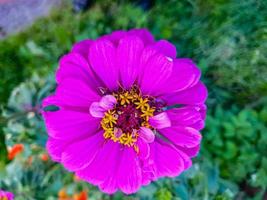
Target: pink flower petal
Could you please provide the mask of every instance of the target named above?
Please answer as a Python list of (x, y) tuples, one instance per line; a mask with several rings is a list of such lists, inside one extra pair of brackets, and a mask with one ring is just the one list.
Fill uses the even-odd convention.
[(177, 149), (178, 152), (180, 156), (183, 160), (184, 166), (184, 170), (185, 170), (189, 169), (192, 165), (192, 161), (189, 156), (182, 151), (181, 151)]
[(92, 116), (98, 118), (103, 118), (105, 114), (106, 111), (109, 110), (113, 109), (117, 101), (115, 97), (111, 95), (106, 95), (101, 98), (100, 102), (93, 102), (90, 106), (89, 111)]
[(204, 104), (205, 100), (206, 101), (208, 94), (206, 87), (203, 83), (200, 82), (198, 83), (192, 87), (182, 91), (167, 95), (163, 95), (161, 98), (165, 101), (166, 101), (168, 105), (180, 104), (191, 105)]
[(98, 89), (97, 88), (102, 86), (100, 82), (97, 79), (90, 67), (88, 62), (83, 56), (76, 52), (73, 52), (63, 56), (60, 60), (59, 65), (59, 67), (56, 73), (56, 79), (57, 83), (61, 83), (65, 78), (69, 78), (78, 79), (83, 81), (94, 90)]
[(63, 140), (69, 139), (82, 138), (85, 136), (89, 136), (94, 133), (96, 132), (100, 125), (100, 120), (96, 118), (91, 117), (89, 113), (85, 113), (81, 112), (73, 111), (62, 109), (61, 109), (57, 111), (47, 111), (42, 113), (44, 118), (48, 134), (50, 136), (57, 139), (65, 139)]
[(103, 118), (105, 114), (106, 110), (102, 107), (100, 106), (99, 102), (93, 102), (90, 107), (89, 110), (90, 114), (94, 117), (99, 118)]
[(173, 127), (172, 125), (172, 127), (163, 129), (160, 130), (160, 134), (167, 138), (176, 145), (187, 148), (191, 148), (196, 146), (199, 145), (202, 137), (200, 133), (196, 130), (192, 128), (188, 127), (178, 126)]
[(150, 148), (149, 143), (148, 143), (141, 138), (139, 139), (138, 139), (137, 143), (136, 143), (138, 147), (139, 151), (137, 154), (138, 155), (140, 159), (145, 160), (149, 157), (150, 153)]
[(171, 122), (166, 112), (162, 112), (162, 113), (156, 115), (152, 117), (150, 117), (149, 122), (150, 125), (155, 128), (158, 129), (166, 128), (171, 126)]
[[(117, 180), (112, 176), (115, 174), (110, 174), (99, 186), (100, 190), (103, 192), (108, 193), (106, 194), (111, 194), (115, 193), (118, 189), (117, 184)], [(113, 169), (112, 172), (116, 171), (116, 169)]]
[[(117, 185), (115, 181), (113, 180), (110, 181), (109, 178), (117, 180), (116, 179), (116, 175), (119, 165), (122, 153), (120, 149), (122, 147), (117, 143), (112, 142), (114, 141), (109, 140), (101, 146), (100, 145), (99, 150), (95, 157), (95, 159), (86, 167), (76, 172), (76, 175), (82, 179), (87, 181), (95, 185), (99, 185), (104, 183), (107, 181), (106, 185), (102, 185), (101, 189), (108, 191), (112, 194), (112, 191), (116, 191)], [(111, 185), (108, 183), (112, 183), (116, 185)]]
[(7, 200), (14, 200), (14, 194), (10, 192), (6, 191), (4, 191), (0, 189), (0, 199)]
[(190, 148), (183, 147), (177, 146), (177, 148), (186, 154), (190, 157), (196, 157), (199, 152), (200, 148), (200, 145), (197, 145), (197, 146)]
[(138, 133), (140, 138), (142, 138), (145, 142), (150, 143), (154, 141), (155, 137), (155, 135), (151, 129), (145, 127), (141, 127)]
[(201, 115), (200, 110), (198, 106), (187, 106), (185, 107), (172, 109), (165, 112), (167, 112), (172, 124), (172, 126), (177, 126), (175, 125), (182, 126), (187, 126), (200, 130), (203, 128), (204, 128), (204, 121)]
[(122, 154), (120, 158), (120, 165), (119, 165), (116, 178), (117, 178), (117, 183), (120, 190), (126, 194), (131, 194), (137, 192), (137, 191), (141, 186), (142, 176), (141, 169), (139, 161), (139, 159), (137, 159), (136, 153), (133, 148), (129, 148), (125, 147), (122, 151)]
[(59, 162), (61, 161), (61, 157), (62, 153), (66, 147), (70, 142), (68, 141), (63, 140), (55, 139), (51, 137), (49, 137), (46, 143), (46, 148), (49, 154), (52, 159), (53, 160), (57, 162)]
[(139, 165), (139, 161), (137, 158), (136, 153), (132, 148), (124, 147), (124, 148), (120, 150), (119, 154), (116, 155), (117, 159), (119, 157), (120, 160), (114, 163), (112, 167), (109, 169), (104, 182), (100, 184), (100, 188), (101, 190), (110, 194), (115, 192), (118, 189), (127, 194), (131, 194), (136, 192), (141, 186), (141, 180), (142, 178), (141, 169)]
[(111, 41), (117, 48), (118, 45), (120, 40), (124, 38), (125, 37), (132, 36), (136, 36), (140, 38), (143, 42), (145, 45), (149, 45), (153, 43), (154, 43), (154, 38), (152, 34), (146, 29), (142, 28), (144, 29), (132, 29), (128, 31), (122, 30), (113, 31), (112, 33), (105, 35), (99, 38)]
[(205, 126), (205, 121), (204, 120), (200, 120), (195, 123), (191, 125), (191, 127), (197, 130), (202, 130)]
[(100, 131), (88, 138), (77, 142), (74, 142), (65, 148), (63, 152), (61, 161), (66, 169), (70, 170), (71, 171), (76, 171), (84, 168), (88, 166), (94, 159), (100, 147), (104, 144), (103, 131)]
[(197, 106), (203, 120), (207, 119), (206, 118), (207, 106), (204, 104), (201, 104), (197, 105)]
[(166, 40), (160, 40), (156, 42), (152, 45), (158, 52), (159, 52), (163, 54), (168, 57), (172, 58), (173, 59), (175, 58), (177, 53), (176, 48), (174, 45)]
[(175, 59), (174, 58), (173, 63), (172, 73), (168, 80), (163, 85), (162, 83), (161, 88), (158, 88), (161, 94), (164, 94), (177, 92), (182, 91), (193, 86), (199, 81), (201, 73), (200, 71), (194, 63), (189, 59)]
[(91, 46), (89, 52), (89, 57), (90, 63), (97, 76), (104, 82), (109, 89), (113, 91), (114, 90), (118, 88), (119, 74), (119, 70), (117, 65), (116, 56), (116, 49), (114, 45), (109, 41), (107, 40), (102, 39), (95, 41)]
[(139, 63), (141, 54), (144, 47), (143, 41), (139, 38), (135, 36), (127, 36), (120, 40), (119, 45), (117, 51), (117, 57), (118, 65), (120, 69), (120, 75), (122, 82), (122, 83), (125, 88), (129, 88), (132, 86), (136, 79), (139, 71)]
[(114, 108), (114, 107), (117, 102), (116, 98), (114, 96), (110, 95), (106, 95), (102, 97), (99, 103), (99, 107), (100, 105), (103, 109), (107, 110), (110, 110)]
[(91, 103), (95, 101), (99, 101), (101, 97), (94, 91), (84, 82), (80, 80), (71, 78), (65, 78), (58, 86), (55, 93), (57, 100), (62, 105), (66, 105), (75, 107), (83, 107), (88, 109)]
[(120, 40), (127, 35), (127, 32), (123, 30), (116, 30), (118, 31), (114, 31), (110, 34), (105, 35), (100, 38), (102, 39), (106, 39), (110, 41), (117, 47)]
[(71, 52), (79, 53), (81, 55), (86, 59), (88, 59), (89, 49), (91, 45), (93, 42), (93, 40), (87, 39), (80, 41), (74, 44), (72, 48)]
[(145, 45), (146, 45), (150, 44), (154, 42), (154, 38), (152, 34), (146, 29), (142, 28), (143, 29), (131, 29), (131, 30), (127, 32), (127, 34), (132, 35), (138, 36), (138, 37), (142, 39)]
[(100, 189), (104, 192), (111, 194), (115, 193), (119, 188), (117, 183), (118, 181), (116, 177), (117, 177), (117, 173), (120, 161), (120, 158), (122, 154), (122, 150), (120, 145), (114, 143), (110, 143), (110, 149), (115, 152), (113, 153), (111, 153), (111, 159), (109, 159), (110, 162), (106, 164), (106, 162), (105, 163), (107, 166), (108, 168), (105, 173), (105, 177), (99, 186)]
[(159, 139), (156, 139), (154, 143), (151, 144), (151, 156), (154, 161), (154, 170), (156, 178), (161, 177), (166, 177), (164, 176), (170, 177), (174, 177), (179, 175), (184, 169), (184, 163), (182, 158), (177, 150)]
[(142, 70), (142, 78), (140, 78), (140, 83), (141, 91), (146, 95), (154, 95), (154, 96), (158, 94), (158, 88), (160, 88), (162, 84), (166, 82), (171, 74), (172, 72), (173, 62), (169, 61), (166, 56), (163, 55), (158, 53), (154, 50), (150, 48), (145, 48), (143, 51), (140, 62), (140, 67)]

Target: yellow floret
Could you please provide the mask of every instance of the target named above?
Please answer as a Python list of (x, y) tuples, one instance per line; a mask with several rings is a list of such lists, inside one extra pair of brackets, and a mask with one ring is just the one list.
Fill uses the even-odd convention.
[(147, 122), (149, 119), (149, 117), (152, 117), (154, 113), (155, 109), (150, 107), (151, 106), (146, 106), (145, 108), (141, 110), (142, 112), (141, 117), (144, 117), (146, 120)]
[(131, 102), (129, 101), (133, 99), (133, 97), (129, 92), (125, 92), (125, 93), (119, 95), (120, 99), (120, 101), (121, 105), (128, 104)]
[(104, 118), (103, 119), (103, 123), (105, 124), (109, 124), (110, 127), (113, 127), (114, 124), (116, 124), (116, 120), (117, 120), (115, 116), (114, 117), (115, 111), (107, 111), (105, 114)]
[(149, 106), (148, 101), (148, 99), (147, 98), (143, 99), (144, 98), (139, 97), (137, 102), (133, 103), (138, 106), (135, 107), (138, 109), (144, 110), (145, 108), (145, 107)]
[[(132, 130), (132, 132), (126, 133), (122, 133), (119, 137), (115, 135), (115, 131), (118, 118), (122, 113), (120, 110), (116, 110), (116, 108), (113, 109), (106, 112), (101, 122), (101, 127), (103, 128), (104, 132), (103, 136), (105, 139), (109, 139), (113, 141), (129, 147), (133, 147), (136, 153), (138, 154), (139, 152), (139, 148), (136, 144), (138, 137), (138, 130)], [(137, 110), (141, 111), (141, 115), (139, 116), (143, 119), (142, 120), (141, 126), (144, 127), (150, 128), (149, 121), (148, 123), (149, 118), (153, 116), (155, 111), (155, 108), (150, 106), (149, 103), (150, 99), (146, 97), (142, 97), (139, 91), (133, 88), (129, 91), (124, 91), (119, 93), (115, 93), (111, 94), (117, 99), (118, 104), (125, 107), (129, 104), (134, 105)], [(137, 113), (135, 113), (135, 115), (140, 115)]]

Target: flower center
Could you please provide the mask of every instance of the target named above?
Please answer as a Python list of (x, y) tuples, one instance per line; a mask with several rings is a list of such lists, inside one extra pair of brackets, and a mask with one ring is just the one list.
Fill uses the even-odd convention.
[(121, 144), (128, 146), (133, 146), (137, 151), (137, 147), (135, 143), (138, 137), (138, 132), (141, 127), (151, 128), (148, 121), (150, 117), (154, 116), (154, 113), (156, 110), (154, 99), (148, 96), (142, 96), (140, 92), (136, 87), (132, 87), (132, 89), (128, 90), (121, 89), (116, 93), (111, 94), (116, 98), (117, 102), (113, 109), (109, 110), (105, 113), (103, 119), (102, 117), (101, 125), (104, 131), (104, 139), (110, 139)]

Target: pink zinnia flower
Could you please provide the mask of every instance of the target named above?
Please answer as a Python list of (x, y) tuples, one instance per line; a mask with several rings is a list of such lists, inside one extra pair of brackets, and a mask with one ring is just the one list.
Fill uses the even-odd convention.
[(4, 191), (0, 189), (0, 200), (13, 200), (14, 199), (14, 195), (10, 192)]
[(52, 159), (63, 164), (66, 169), (75, 172), (76, 176), (97, 186), (106, 193), (113, 193), (119, 190), (127, 194), (136, 192), (142, 185), (146, 185), (161, 177), (175, 177), (191, 166), (191, 158), (197, 155), (200, 146), (201, 136), (199, 132), (204, 126), (207, 92), (206, 87), (200, 81), (200, 71), (192, 60), (184, 58), (176, 58), (176, 47), (165, 40), (155, 41), (152, 35), (145, 29), (135, 29), (128, 31), (116, 31), (111, 34), (103, 36), (96, 40), (84, 40), (75, 44), (70, 52), (61, 58), (56, 76), (57, 86), (55, 94), (45, 99), (43, 103), (43, 107), (54, 105), (60, 108), (56, 111), (44, 111), (43, 113), (49, 137), (47, 144), (47, 149)]

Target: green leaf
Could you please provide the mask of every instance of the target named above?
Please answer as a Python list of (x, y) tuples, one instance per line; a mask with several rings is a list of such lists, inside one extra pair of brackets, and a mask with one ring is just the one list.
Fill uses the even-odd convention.
[(226, 145), (226, 149), (224, 153), (223, 154), (224, 158), (229, 159), (230, 159), (235, 157), (237, 153), (237, 148), (235, 143), (228, 141), (227, 141), (225, 145)]
[(217, 166), (213, 166), (213, 167), (208, 169), (207, 171), (208, 185), (209, 191), (214, 194), (216, 194), (219, 186), (218, 182), (219, 178), (219, 171)]
[(189, 199), (189, 195), (187, 190), (184, 184), (175, 184), (174, 187), (174, 191), (177, 197), (178, 197), (182, 200), (187, 200)]
[(172, 200), (172, 194), (167, 188), (163, 187), (164, 188), (160, 188), (157, 192), (156, 195), (156, 199), (159, 200)]
[(50, 105), (43, 108), (44, 111), (49, 111), (54, 112), (60, 110), (60, 108), (58, 106), (54, 105)]

